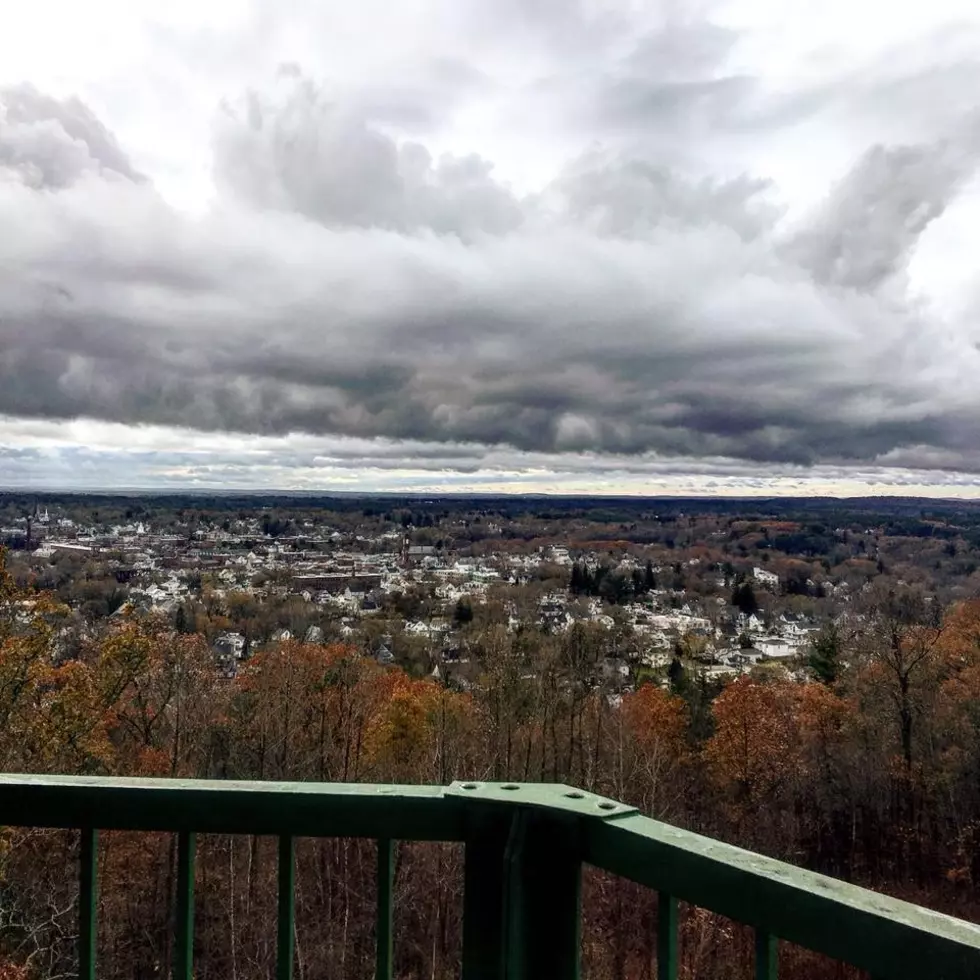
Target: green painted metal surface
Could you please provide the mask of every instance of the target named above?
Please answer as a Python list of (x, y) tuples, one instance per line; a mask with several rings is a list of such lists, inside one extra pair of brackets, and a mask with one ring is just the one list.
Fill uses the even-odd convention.
[(571, 980), (580, 974), (580, 870), (584, 861), (659, 891), (658, 980), (677, 980), (677, 901), (686, 901), (757, 928), (757, 977), (775, 978), (776, 936), (868, 970), (877, 978), (959, 980), (980, 976), (980, 927), (666, 825), (640, 815), (635, 808), (563, 785), (473, 782), (439, 787), (0, 775), (0, 825), (81, 828), (79, 976), (94, 980), (96, 952), (96, 828), (176, 832), (178, 841), (173, 976), (190, 980), (193, 971), (194, 833), (270, 834), (280, 837), (279, 903), (279, 979), (290, 976), (293, 935), (293, 838), (342, 836), (378, 838), (378, 978), (391, 977), (393, 957), (391, 939), (393, 839), (462, 841), (465, 845), (462, 980), (514, 980), (542, 976)]
[(173, 960), (173, 980), (193, 980), (194, 904), (196, 834), (188, 831), (181, 831), (178, 835), (176, 896), (176, 913)]
[(928, 976), (937, 980), (980, 977), (980, 926), (960, 920), (633, 814), (605, 821), (588, 821), (584, 824), (583, 859), (648, 887), (666, 890), (678, 898), (767, 931), (773, 935), (868, 970), (877, 976), (896, 978)]
[(95, 980), (96, 970), (97, 924), (97, 881), (98, 831), (91, 828), (82, 828), (80, 836), (79, 918), (79, 980)]
[(506, 931), (506, 914), (505, 891), (507, 883), (505, 871), (506, 848), (510, 837), (513, 815), (505, 809), (475, 806), (467, 813), (464, 867), (462, 978), (466, 980), (499, 980), (506, 975), (505, 951)]
[(574, 841), (569, 838), (569, 826), (554, 828), (539, 811), (518, 809), (514, 814), (504, 856), (505, 874), (505, 925), (506, 975), (509, 980), (531, 980), (544, 976), (561, 980), (575, 980), (579, 977), (581, 956), (580, 869)]
[(491, 799), (475, 803), (469, 816), (464, 875), (463, 980), (535, 980), (542, 976), (557, 980), (578, 980), (581, 957), (581, 862), (579, 858), (578, 821), (567, 813), (550, 814), (539, 808), (501, 806)]
[(376, 980), (391, 980), (393, 972), (393, 901), (395, 858), (394, 842), (389, 838), (382, 838), (377, 841), (377, 910), (376, 933)]
[(756, 965), (755, 974), (756, 980), (777, 980), (778, 958), (778, 941), (774, 936), (764, 929), (757, 929), (755, 935), (755, 949)]
[(468, 805), (485, 803), (537, 808), (545, 808), (551, 812), (562, 812), (584, 817), (604, 819), (638, 813), (637, 808), (562, 784), (518, 783), (497, 783), (456, 781), (445, 790), (446, 797), (458, 800)]
[(526, 884), (525, 877), (522, 873), (522, 866), (527, 856), (527, 835), (528, 816), (526, 811), (516, 810), (512, 818), (504, 855), (504, 889), (502, 893), (504, 924), (504, 945), (506, 952), (506, 976), (515, 980), (523, 980), (526, 954), (525, 948), (529, 940), (526, 925), (529, 901), (525, 894)]
[(657, 980), (677, 980), (678, 972), (678, 909), (676, 897), (661, 891), (658, 896), (657, 927)]
[[(444, 787), (326, 783), (246, 782), (237, 781), (0, 775), (0, 820), (9, 825), (70, 828), (89, 825), (103, 830), (194, 831), (201, 833), (230, 833), (324, 837), (399, 837), (414, 840), (461, 840), (461, 806), (446, 803)], [(399, 834), (391, 835), (393, 821), (399, 828)]]
[(290, 835), (281, 835), (278, 842), (278, 890), (277, 913), (277, 963), (276, 976), (277, 980), (292, 980), (294, 952), (295, 906), (295, 847), (294, 838)]
[(555, 819), (554, 815), (539, 809), (518, 810), (514, 821), (519, 821), (520, 833), (512, 862), (508, 866), (512, 890), (521, 896), (521, 904), (515, 909), (519, 930), (511, 947), (514, 958), (514, 968), (509, 976), (526, 980), (547, 977), (557, 980), (579, 980), (581, 960), (581, 862), (579, 858), (578, 821), (574, 819)]

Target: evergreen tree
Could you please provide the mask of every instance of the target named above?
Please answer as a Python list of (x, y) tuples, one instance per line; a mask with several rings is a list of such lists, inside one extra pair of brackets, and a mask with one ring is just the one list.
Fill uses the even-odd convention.
[(464, 598), (460, 598), (457, 603), (454, 612), (454, 624), (458, 627), (468, 624), (473, 621), (473, 611), (470, 602)]
[(740, 612), (746, 616), (751, 616), (759, 611), (759, 607), (757, 599), (750, 583), (744, 582), (737, 585), (733, 591), (731, 602)]
[(837, 679), (841, 671), (842, 641), (840, 631), (836, 624), (830, 624), (822, 629), (813, 640), (807, 658), (807, 666), (815, 679), (826, 685), (832, 685)]

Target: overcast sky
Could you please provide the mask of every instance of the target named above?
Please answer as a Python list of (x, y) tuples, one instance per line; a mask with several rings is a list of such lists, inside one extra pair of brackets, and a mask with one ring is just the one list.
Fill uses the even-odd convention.
[(980, 483), (980, 11), (973, 0), (894, 4), (864, 0), (366, 0), (344, 5), (311, 0), (70, 0), (6, 4), (0, 40), (0, 486), (484, 490), (658, 493), (923, 493), (976, 496)]

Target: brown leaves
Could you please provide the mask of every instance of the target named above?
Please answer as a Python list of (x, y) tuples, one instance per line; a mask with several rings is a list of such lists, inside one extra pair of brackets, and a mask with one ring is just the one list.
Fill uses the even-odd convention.
[[(57, 713), (50, 710), (51, 705), (63, 706), (60, 691), (71, 702), (72, 672), (63, 674), (54, 664), (56, 626), (64, 610), (47, 596), (31, 594), (17, 589), (7, 572), (0, 552), (0, 766), (8, 770), (42, 770), (65, 756), (61, 742), (70, 743), (70, 738), (57, 730)], [(69, 751), (67, 761), (78, 761)]]
[(624, 697), (621, 707), (625, 727), (640, 750), (646, 752), (664, 751), (675, 757), (682, 757), (686, 752), (687, 708), (682, 699), (665, 691), (656, 685), (647, 683), (635, 692)]
[(387, 693), (375, 701), (376, 710), (368, 722), (366, 737), (367, 761), (378, 778), (393, 778), (403, 781), (447, 781), (456, 775), (451, 764), (447, 775), (444, 766), (436, 763), (449, 758), (458, 757), (460, 745), (473, 728), (475, 717), (472, 702), (468, 695), (448, 690), (429, 680), (415, 680), (399, 671), (387, 673), (384, 677)]
[(429, 681), (414, 679), (398, 669), (387, 670), (348, 646), (319, 646), (289, 640), (252, 657), (232, 686), (231, 724), (241, 757), (236, 763), (265, 778), (338, 780), (377, 779), (381, 781), (440, 781), (450, 757), (456, 758), (475, 717), (470, 698)]
[(104, 771), (113, 766), (113, 750), (107, 733), (111, 716), (105, 709), (97, 681), (89, 667), (80, 661), (70, 661), (49, 672), (34, 726), (38, 747), (38, 759), (43, 769), (59, 772), (81, 772)]
[(776, 795), (807, 778), (817, 778), (826, 761), (840, 751), (854, 716), (854, 706), (821, 684), (800, 684), (790, 681), (762, 683), (743, 676), (730, 684), (716, 700), (714, 705), (715, 731), (703, 754), (716, 784), (728, 793), (738, 808), (743, 811), (772, 804)]
[(92, 655), (103, 708), (110, 716), (110, 734), (118, 755), (117, 764), (125, 771), (140, 774), (183, 776), (205, 775), (206, 759), (200, 753), (207, 743), (207, 735), (221, 709), (220, 683), (211, 654), (202, 636), (176, 634), (163, 620), (128, 620), (105, 636)]
[(731, 792), (738, 807), (754, 808), (779, 788), (793, 771), (799, 747), (794, 714), (796, 705), (797, 685), (788, 682), (760, 683), (742, 676), (730, 684), (715, 701), (714, 710), (716, 729), (705, 750), (705, 758), (717, 783)]

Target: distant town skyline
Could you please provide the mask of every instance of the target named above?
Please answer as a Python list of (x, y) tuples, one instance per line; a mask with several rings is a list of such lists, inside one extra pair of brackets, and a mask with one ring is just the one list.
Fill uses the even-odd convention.
[(980, 224), (980, 10), (965, 0), (892, 7), (879, 2), (740, 0), (562, 0), (415, 0), (344, 7), (301, 1), (75, 3), (42, 0), (7, 11), (0, 39), (0, 223), (18, 231), (0, 240), (0, 486), (8, 488), (191, 488), (714, 495), (977, 496), (980, 488), (980, 291), (974, 261)]

